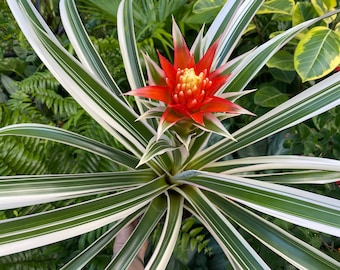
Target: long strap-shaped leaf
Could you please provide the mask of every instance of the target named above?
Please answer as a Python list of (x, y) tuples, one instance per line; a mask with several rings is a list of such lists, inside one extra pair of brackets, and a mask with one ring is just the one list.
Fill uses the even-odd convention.
[(192, 206), (199, 216), (197, 216), (214, 237), (215, 239), (220, 245), (227, 257), (229, 258), (235, 269), (269, 269), (269, 268), (257, 253), (252, 248), (241, 235), (223, 215), (218, 210), (198, 188), (190, 186), (185, 186), (177, 191), (186, 198)]
[(310, 26), (324, 18), (335, 14), (340, 12), (340, 10), (336, 10), (325, 15), (314, 19), (309, 20), (289, 29), (273, 38), (257, 48), (247, 55), (239, 65), (232, 72), (229, 77), (225, 87), (221, 88), (220, 92), (224, 91), (231, 92), (243, 91), (249, 82), (255, 77), (257, 73), (277, 51), (278, 51), (287, 43), (300, 32)]
[(182, 184), (188, 184), (198, 186), (201, 188), (226, 196), (260, 211), (288, 221), (289, 222), (330, 234), (340, 236), (340, 209), (339, 200), (309, 192), (289, 187), (242, 177), (197, 171), (187, 171), (176, 176), (172, 179), (175, 183)]
[(340, 161), (331, 159), (314, 157), (303, 156), (285, 155), (280, 156), (259, 156), (255, 157), (243, 158), (212, 163), (206, 167), (206, 171), (218, 172), (222, 172), (226, 174), (233, 174), (246, 173), (264, 170), (285, 169), (289, 169), (293, 170), (296, 169), (305, 170), (309, 169), (331, 171), (340, 172)]
[(331, 258), (320, 251), (297, 238), (275, 225), (256, 215), (250, 211), (231, 201), (209, 192), (203, 192), (211, 202), (212, 202), (227, 216), (236, 222), (240, 226), (251, 234), (268, 247), (299, 269), (340, 269), (340, 263)]
[(237, 0), (229, 0), (231, 1), (227, 1), (218, 14), (207, 31), (203, 39), (204, 41), (205, 48), (203, 54), (210, 47), (215, 40), (217, 40), (224, 31), (229, 25), (230, 28), (230, 23), (231, 23), (235, 16), (235, 11), (239, 9), (243, 1)]
[(340, 73), (338, 73), (318, 83), (284, 103), (232, 134), (237, 142), (227, 139), (222, 139), (217, 143), (207, 148), (196, 156), (192, 161), (187, 164), (187, 169), (199, 169), (206, 166), (210, 163), (238, 150), (278, 132), (300, 123), (312, 117), (328, 110), (340, 104)]
[(108, 87), (120, 98), (125, 101), (126, 105), (128, 103), (122, 93), (118, 86), (111, 76), (102, 60), (97, 52), (88, 36), (83, 24), (78, 13), (75, 5), (74, 0), (60, 0), (60, 14), (63, 24), (65, 30), (78, 56), (81, 61), (91, 72), (99, 77), (102, 82)]
[(245, 0), (239, 8), (234, 12), (233, 11), (233, 16), (222, 34), (220, 43), (218, 49), (216, 53), (216, 57), (214, 65), (218, 67), (223, 64), (228, 60), (234, 49), (237, 45), (242, 36), (242, 34), (246, 28), (253, 17), (255, 16), (256, 12), (264, 1), (265, 0)]
[(169, 187), (163, 176), (154, 181), (137, 188), (114, 194), (54, 210), (33, 215), (0, 221), (0, 256), (11, 254), (45, 245), (67, 239), (96, 229), (117, 220), (121, 219), (143, 207), (153, 199), (166, 191)]
[(111, 243), (121, 229), (127, 225), (140, 216), (143, 209), (142, 209), (134, 213), (121, 220), (115, 224), (106, 232), (79, 254), (66, 264), (59, 270), (66, 270), (83, 269), (86, 265), (92, 259), (100, 252)]
[(116, 163), (128, 168), (133, 169), (137, 166), (138, 162), (139, 162), (137, 158), (123, 151), (114, 148), (97, 141), (67, 130), (51, 126), (39, 124), (17, 124), (4, 127), (0, 129), (0, 136), (24, 136), (45, 139), (73, 146), (106, 158)]
[(181, 226), (182, 215), (183, 211), (183, 197), (178, 194), (174, 192), (169, 191), (167, 195), (168, 207), (165, 220), (160, 238), (158, 243), (154, 250), (154, 252), (145, 268), (146, 270), (150, 269), (154, 269), (161, 270), (165, 269), (172, 255), (172, 252), (175, 246)]
[(26, 0), (15, 0), (8, 3), (19, 25), (36, 51), (39, 56), (54, 75), (70, 94), (86, 109), (89, 114), (114, 136), (128, 149), (139, 157), (144, 151), (149, 139), (154, 136), (154, 132), (149, 125), (142, 121), (135, 122), (137, 115), (124, 103), (118, 98), (104, 85), (96, 79), (63, 48), (47, 35), (44, 30), (37, 25), (31, 17), (37, 15), (31, 10), (35, 8)]
[(271, 172), (261, 174), (257, 173), (252, 175), (246, 175), (251, 178), (262, 181), (266, 181), (274, 183), (289, 184), (324, 184), (336, 182), (340, 179), (340, 173), (338, 172), (326, 171), (309, 170), (305, 171), (292, 172), (276, 173), (269, 173)]
[(167, 206), (167, 202), (165, 196), (161, 196), (157, 197), (151, 202), (149, 206), (136, 228), (131, 235), (125, 244), (115, 257), (105, 269), (110, 269), (114, 270), (119, 269), (123, 270), (127, 269), (137, 255), (138, 252), (142, 246), (148, 238), (157, 224), (164, 214), (166, 210)]
[(66, 174), (26, 176), (0, 176), (0, 209), (8, 209), (21, 207), (30, 205), (39, 204), (66, 199), (96, 194), (101, 194), (110, 192), (124, 188), (140, 186), (154, 179), (154, 172), (149, 169), (134, 171), (97, 173), (75, 174)]

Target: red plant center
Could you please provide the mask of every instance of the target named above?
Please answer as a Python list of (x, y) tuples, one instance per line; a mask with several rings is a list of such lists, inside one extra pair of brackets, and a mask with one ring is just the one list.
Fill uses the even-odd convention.
[(205, 101), (207, 92), (206, 89), (211, 86), (212, 82), (206, 77), (207, 71), (206, 69), (198, 75), (195, 72), (194, 68), (187, 68), (183, 69), (178, 69), (176, 76), (176, 85), (173, 90), (171, 105), (184, 105), (188, 110), (192, 112), (197, 110), (200, 106), (203, 101)]

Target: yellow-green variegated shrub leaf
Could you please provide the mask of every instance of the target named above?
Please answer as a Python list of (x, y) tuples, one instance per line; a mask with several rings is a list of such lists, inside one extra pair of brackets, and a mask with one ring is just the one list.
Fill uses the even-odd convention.
[(294, 55), (286, 51), (279, 51), (268, 61), (266, 65), (271, 68), (276, 68), (282, 70), (291, 71), (295, 70), (294, 65)]
[[(336, 0), (312, 0), (311, 2), (319, 16), (321, 16), (330, 11), (333, 11), (335, 8), (337, 4)], [(333, 16), (325, 18), (324, 20), (326, 23), (330, 23), (335, 20), (336, 16), (337, 15), (333, 15)]]
[(265, 1), (258, 11), (257, 14), (264, 14), (273, 13), (277, 14), (278, 13), (282, 14), (291, 15), (293, 8), (295, 3), (294, 0), (267, 0), (269, 1)]
[[(301, 23), (310, 19), (318, 17), (318, 14), (314, 7), (311, 3), (307, 2), (297, 2), (295, 6), (293, 12), (292, 22), (293, 26), (295, 26)], [(322, 22), (317, 23), (320, 25)]]
[(294, 57), (294, 64), (296, 70), (303, 81), (307, 81), (320, 78), (326, 75), (335, 69), (335, 67), (339, 65), (340, 61), (340, 37), (336, 32), (326, 27), (320, 26), (311, 29), (297, 45)]

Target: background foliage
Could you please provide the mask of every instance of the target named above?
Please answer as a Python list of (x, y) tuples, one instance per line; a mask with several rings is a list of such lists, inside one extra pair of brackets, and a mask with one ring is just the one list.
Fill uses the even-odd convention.
[[(98, 140), (110, 145), (118, 145), (63, 89), (37, 58), (17, 27), (4, 1), (0, 1), (0, 77), (0, 127), (15, 123), (35, 122), (58, 126)], [(335, 16), (309, 29), (291, 42), (277, 54), (259, 74), (250, 86), (259, 89), (255, 93), (241, 99), (240, 104), (257, 114), (261, 115), (302, 91), (309, 85), (332, 72), (339, 61), (323, 69), (317, 77), (310, 76), (300, 68), (297, 62), (304, 52), (302, 44), (307, 44), (315, 39), (326, 39), (318, 34), (318, 30), (333, 34), (327, 42), (332, 44), (334, 60), (339, 58), (339, 44), (333, 41), (339, 34), (339, 17)], [(86, 152), (43, 140), (15, 137), (0, 137), (0, 175), (66, 173), (109, 171), (117, 170), (115, 165), (104, 159)], [(135, 9), (136, 34), (139, 48), (156, 59), (154, 47), (171, 57), (171, 39), (170, 30), (171, 14), (175, 17), (188, 40), (196, 35), (203, 20), (209, 24), (225, 1), (173, 1), (167, 12), (162, 13), (157, 1), (134, 1)], [(337, 107), (305, 123), (260, 142), (256, 146), (242, 150), (236, 154), (241, 156), (289, 153), (340, 159), (340, 109)], [(268, 40), (278, 32), (283, 31), (300, 22), (325, 13), (337, 7), (336, 1), (327, 1), (327, 6), (321, 5), (320, 1), (269, 1), (258, 13), (237, 48), (237, 52), (241, 53)], [(116, 11), (119, 1), (104, 1), (80, 0), (82, 15), (95, 46), (106, 61), (107, 66), (121, 87), (127, 87), (122, 61), (119, 53), (116, 27)], [(179, 239), (169, 269), (224, 269), (228, 266), (223, 254), (209, 233), (193, 217), (188, 217), (183, 223)], [(98, 235), (108, 229), (108, 226), (72, 239), (44, 247), (0, 258), (1, 269), (56, 269), (85, 247), (94, 241)], [(289, 224), (276, 218), (273, 222), (296, 236), (340, 261), (340, 239)], [(55, 1), (38, 1), (41, 12), (60, 40), (65, 40), (64, 45), (72, 52), (72, 47), (66, 42)], [(240, 230), (273, 269), (293, 269), (287, 263), (241, 229)], [(1, 211), (0, 218), (4, 219), (61, 207), (59, 202), (37, 206)], [(340, 199), (339, 188), (335, 183), (326, 185), (308, 186), (303, 188)], [(89, 269), (99, 269), (108, 262), (111, 256), (111, 250), (107, 249), (90, 264)], [(244, 116), (231, 122), (231, 129), (235, 129), (249, 122), (248, 116)], [(317, 58), (330, 62), (322, 53)], [(284, 9), (276, 5), (285, 2)], [(158, 238), (157, 229), (153, 237)]]

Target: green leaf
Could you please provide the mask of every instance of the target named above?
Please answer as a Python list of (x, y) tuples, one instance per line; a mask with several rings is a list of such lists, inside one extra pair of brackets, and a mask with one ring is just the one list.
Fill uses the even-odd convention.
[(339, 221), (340, 211), (340, 207), (339, 200), (294, 188), (284, 186), (255, 180), (248, 178), (231, 175), (226, 175), (197, 171), (186, 172), (176, 175), (171, 179), (176, 183), (194, 185), (199, 187), (222, 195), (262, 212), (298, 225), (333, 235), (340, 235), (340, 225)]
[(340, 267), (340, 263), (329, 257), (324, 255), (322, 252), (314, 248), (280, 228), (262, 218), (241, 206), (231, 201), (209, 192), (203, 192), (224, 214), (236, 222), (240, 226), (268, 247), (299, 269), (337, 269)]
[(97, 141), (75, 133), (59, 128), (51, 126), (39, 124), (18, 124), (4, 127), (0, 129), (0, 136), (22, 136), (39, 138), (46, 139), (73, 146), (104, 157), (126, 167), (133, 169), (138, 165), (138, 159), (124, 151), (119, 150)]
[(165, 269), (171, 257), (172, 253), (175, 246), (181, 226), (181, 222), (183, 211), (183, 197), (178, 194), (170, 191), (167, 195), (168, 203), (168, 207), (166, 217), (161, 235), (158, 243), (153, 254), (150, 259), (146, 267), (148, 269)]
[[(257, 73), (274, 54), (282, 47), (300, 32), (315, 23), (319, 21), (327, 15), (316, 18), (305, 22), (298, 25), (276, 36), (270, 40), (253, 50), (244, 57), (242, 62), (238, 64), (232, 72), (225, 86), (220, 89), (219, 92), (224, 92), (243, 91), (249, 82), (254, 78)], [(326, 15), (335, 14), (337, 11), (328, 14)]]
[(156, 156), (161, 155), (167, 152), (173, 151), (179, 147), (177, 147), (173, 146), (171, 142), (167, 137), (164, 136), (157, 140), (156, 140), (155, 136), (151, 139), (148, 145), (144, 154), (141, 158), (137, 166), (137, 167), (147, 162), (152, 159)]
[[(315, 170), (334, 172), (340, 173), (340, 162), (336, 160), (321, 158), (304, 156), (282, 155), (277, 156), (271, 155), (273, 156), (261, 156), (242, 158), (223, 161), (219, 161), (214, 163), (209, 164), (205, 169), (209, 171), (216, 172), (222, 172), (225, 174), (236, 174), (253, 173), (261, 171), (283, 170), (287, 171), (289, 169), (293, 171), (300, 170)], [(289, 182), (289, 179), (286, 180)]]
[(200, 169), (210, 163), (247, 146), (276, 133), (302, 122), (330, 109), (340, 104), (340, 72), (335, 74), (323, 80), (262, 116), (248, 124), (231, 135), (238, 141), (223, 139), (211, 146), (198, 153), (191, 161), (186, 164), (186, 169)]
[(169, 187), (164, 178), (164, 176), (140, 187), (113, 194), (108, 195), (80, 203), (33, 215), (22, 217), (9, 219), (0, 221), (0, 256), (10, 254), (64, 240), (93, 230), (120, 219), (140, 209), (147, 204), (154, 198), (166, 191)]
[[(237, 44), (248, 25), (252, 19), (255, 15), (258, 9), (263, 2), (263, 0), (246, 0), (242, 2), (238, 1), (237, 0), (235, 4), (234, 1), (228, 1), (226, 5), (222, 8), (219, 14), (212, 25), (210, 27), (204, 39), (206, 49), (210, 46), (212, 41), (211, 38), (217, 39), (218, 36), (212, 36), (216, 28), (219, 30), (215, 33), (222, 36), (221, 37), (217, 51), (215, 57), (214, 66), (218, 67), (223, 64), (227, 62)], [(229, 2), (232, 6), (229, 8)], [(212, 29), (212, 33), (209, 30)], [(233, 10), (236, 8), (236, 11)], [(230, 19), (228, 20), (229, 15)]]
[(235, 269), (269, 269), (268, 267), (258, 255), (240, 234), (232, 225), (216, 208), (198, 188), (189, 186), (185, 186), (180, 190), (178, 190), (188, 201), (198, 215), (198, 217), (207, 228), (219, 244)]
[(314, 7), (311, 3), (307, 2), (297, 2), (294, 8), (292, 22), (293, 22), (293, 26), (295, 26), (306, 21), (317, 17), (318, 15)]
[(225, 1), (223, 0), (212, 1), (208, 0), (199, 0), (194, 3), (192, 11), (195, 13), (204, 13), (220, 8), (224, 5)]
[(291, 71), (295, 70), (294, 65), (294, 56), (288, 52), (286, 51), (278, 51), (274, 56), (269, 59), (266, 65), (271, 68), (275, 68), (283, 70)]
[(39, 56), (51, 72), (75, 99), (91, 116), (128, 149), (138, 156), (143, 153), (148, 141), (155, 133), (148, 124), (142, 121), (135, 122), (137, 115), (119, 98), (110, 91), (100, 82), (83, 66), (62, 47), (55, 37), (51, 35), (42, 19), (34, 9), (30, 1), (24, 0), (19, 0), (15, 1), (10, 1), (9, 5), (19, 25)]
[[(315, 9), (320, 16), (321, 16), (330, 11), (334, 10), (337, 4), (336, 0), (311, 0), (312, 3)], [(324, 19), (327, 24), (331, 23), (334, 19), (335, 21), (336, 16), (335, 15), (331, 17), (329, 17)]]
[(292, 13), (293, 8), (295, 4), (294, 0), (266, 0), (257, 12), (257, 14), (270, 14), (270, 13), (291, 15)]
[(298, 73), (303, 81), (314, 80), (323, 77), (335, 69), (340, 63), (340, 39), (338, 34), (332, 30), (326, 27), (319, 26), (311, 29), (297, 45), (294, 57), (295, 67)]
[(112, 78), (105, 65), (99, 55), (95, 49), (86, 32), (85, 28), (82, 23), (74, 2), (74, 0), (69, 1), (61, 0), (60, 3), (60, 14), (63, 24), (63, 26), (76, 52), (82, 63), (88, 67), (91, 71), (93, 73), (99, 77), (101, 81), (115, 93), (118, 97), (122, 99), (128, 104), (125, 98), (116, 83)]
[(136, 212), (125, 218), (121, 220), (115, 224), (106, 232), (79, 254), (61, 268), (60, 270), (66, 270), (81, 269), (92, 259), (108, 245), (108, 243), (112, 243), (113, 239), (115, 238), (117, 234), (120, 230), (131, 222), (131, 220), (135, 220), (142, 212)]
[(288, 100), (288, 95), (281, 92), (275, 87), (270, 85), (267, 85), (260, 87), (255, 94), (254, 99), (255, 104), (259, 105), (259, 106), (272, 108), (277, 106)]
[(127, 241), (122, 248), (106, 268), (107, 269), (127, 269), (135, 257), (136, 257), (139, 250), (150, 235), (164, 214), (166, 210), (166, 205), (167, 203), (164, 195), (157, 197), (150, 203), (148, 208), (142, 217), (137, 226)]
[(95, 173), (87, 174), (65, 174), (47, 175), (25, 176), (0, 176), (0, 209), (16, 208), (31, 205), (44, 203), (78, 197), (116, 191), (125, 188), (133, 187), (142, 185), (154, 179), (155, 176), (153, 172), (148, 169), (147, 170), (116, 172)]
[(145, 84), (144, 79), (139, 60), (134, 31), (132, 11), (132, 0), (124, 0), (120, 3), (117, 15), (117, 27), (120, 46), (123, 60), (126, 71), (127, 77), (130, 84), (131, 90), (136, 89), (144, 86)]

